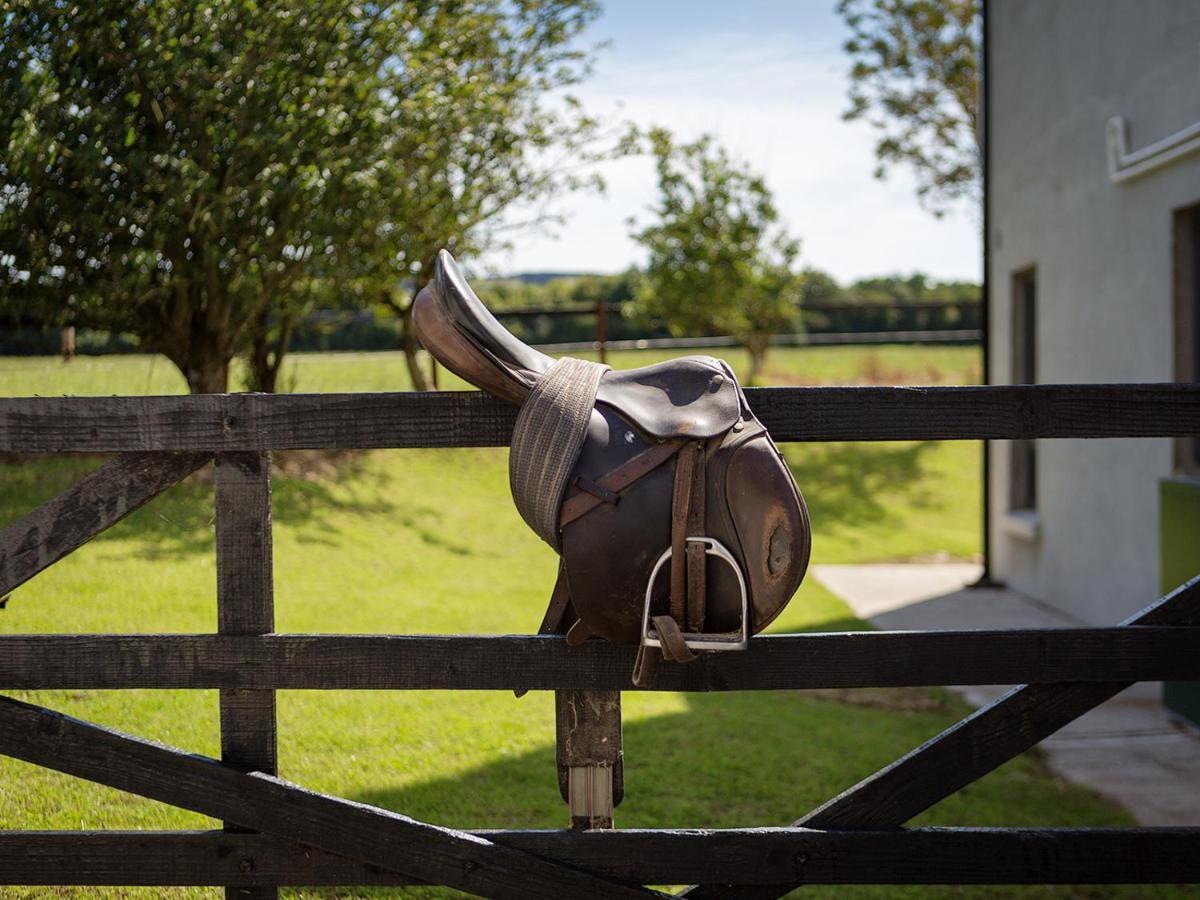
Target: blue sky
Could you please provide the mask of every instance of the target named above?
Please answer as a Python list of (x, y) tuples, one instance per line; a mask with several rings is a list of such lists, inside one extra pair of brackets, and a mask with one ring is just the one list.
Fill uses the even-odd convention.
[[(689, 139), (710, 131), (735, 155), (765, 175), (790, 231), (802, 239), (802, 264), (825, 269), (843, 281), (864, 275), (921, 270), (940, 278), (980, 278), (979, 224), (965, 207), (938, 220), (918, 206), (909, 173), (897, 169), (883, 182), (872, 177), (874, 134), (868, 125), (840, 120), (846, 105), (847, 59), (840, 46), (846, 34), (830, 0), (724, 0), (710, 3), (673, 0), (607, 0), (603, 14), (586, 35), (592, 42), (611, 41), (611, 47), (600, 52), (593, 77), (574, 90), (590, 112), (647, 125), (662, 125)], [(570, 194), (552, 205), (569, 220), (553, 234), (524, 233), (515, 237), (513, 251), (494, 253), (484, 262), (496, 272), (543, 270), (616, 272), (645, 258), (629, 236), (629, 216), (645, 221), (654, 193), (654, 173), (648, 157), (607, 163), (602, 170), (610, 188), (604, 197)]]

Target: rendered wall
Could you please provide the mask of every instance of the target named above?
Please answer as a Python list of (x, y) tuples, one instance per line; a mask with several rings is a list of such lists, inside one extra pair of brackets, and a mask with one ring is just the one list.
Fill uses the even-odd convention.
[[(989, 7), (991, 166), (990, 276), (992, 381), (1010, 382), (1012, 273), (1036, 265), (1039, 382), (1157, 382), (1173, 380), (1172, 210), (1200, 201), (1200, 153), (1125, 183), (1113, 183), (1108, 173), (1106, 122), (1119, 114), (1128, 120), (1130, 149), (1136, 150), (1200, 122), (1200, 2), (1193, 0), (991, 0)], [(1008, 445), (994, 442), (991, 486), (993, 572), (1009, 585), (1091, 624), (1111, 624), (1159, 595), (1158, 480), (1173, 471), (1170, 440), (1111, 440), (1107, 441), (1042, 441), (1038, 447), (1038, 537), (1020, 536), (1008, 511)]]

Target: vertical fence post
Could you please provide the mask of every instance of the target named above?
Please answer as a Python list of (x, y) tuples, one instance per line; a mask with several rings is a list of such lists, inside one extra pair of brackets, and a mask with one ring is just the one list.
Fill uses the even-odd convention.
[(556, 714), (556, 753), (560, 791), (569, 808), (572, 829), (583, 830), (613, 828), (614, 808), (620, 803), (623, 793), (623, 760), (620, 691), (567, 691), (555, 692)]
[(596, 340), (599, 356), (599, 362), (606, 365), (607, 345), (607, 324), (608, 304), (602, 301), (597, 303), (595, 308), (596, 326)]
[[(218, 631), (224, 634), (267, 634), (274, 630), (271, 510), (270, 453), (232, 452), (216, 456), (216, 532)], [(220, 718), (222, 761), (241, 770), (277, 774), (276, 699), (273, 690), (220, 690)], [(278, 898), (277, 888), (228, 888), (226, 898)], [(248, 859), (238, 863), (246, 871), (253, 871), (254, 860)], [(226, 823), (226, 831), (240, 831), (235, 824)]]

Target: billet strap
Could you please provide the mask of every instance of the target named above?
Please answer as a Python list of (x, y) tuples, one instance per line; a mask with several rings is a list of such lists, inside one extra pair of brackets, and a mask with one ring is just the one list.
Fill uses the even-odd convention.
[(536, 534), (560, 553), (559, 515), (562, 500), (583, 445), (600, 380), (610, 367), (569, 357), (557, 360), (535, 384), (518, 415), (511, 444), (509, 467), (511, 493), (520, 515)]
[(684, 622), (686, 617), (687, 565), (686, 538), (688, 534), (689, 515), (692, 493), (692, 483), (696, 467), (696, 455), (693, 444), (688, 444), (677, 456), (673, 488), (671, 514), (670, 605), (670, 614), (676, 623)]
[[(686, 542), (687, 574), (686, 630), (693, 633), (703, 631), (706, 605), (706, 574), (707, 558), (705, 545), (695, 542)], [(691, 486), (692, 490), (687, 517), (687, 537), (701, 537), (706, 535), (706, 496), (704, 444), (698, 442), (693, 445), (697, 457), (697, 461)]]
[[(569, 587), (563, 562), (560, 559), (557, 575), (548, 606), (537, 634), (541, 635), (562, 633), (564, 621), (570, 601)], [(519, 689), (514, 691), (514, 695), (518, 698), (522, 697), (528, 691)]]

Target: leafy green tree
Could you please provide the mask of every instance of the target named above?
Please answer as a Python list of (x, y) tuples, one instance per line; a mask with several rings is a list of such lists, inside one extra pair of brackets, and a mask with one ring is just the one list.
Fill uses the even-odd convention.
[(839, 0), (836, 8), (852, 32), (844, 47), (852, 59), (849, 109), (844, 114), (845, 120), (865, 120), (881, 133), (876, 146), (876, 177), (883, 178), (888, 168), (897, 164), (910, 164), (916, 175), (918, 196), (929, 210), (940, 217), (955, 200), (966, 198), (977, 204), (981, 200), (981, 155), (978, 90), (981, 24), (980, 0)]
[(801, 273), (800, 301), (802, 306), (807, 306), (811, 304), (825, 304), (839, 301), (842, 295), (842, 289), (834, 277), (824, 271), (811, 267), (806, 267)]
[(887, 305), (891, 304), (930, 301), (977, 302), (980, 298), (981, 287), (977, 283), (961, 281), (940, 282), (933, 280), (924, 273), (917, 272), (907, 276), (897, 275), (876, 276), (858, 279), (849, 285), (843, 292), (849, 302)]
[(762, 178), (734, 161), (709, 135), (689, 144), (677, 144), (668, 132), (657, 129), (649, 135), (658, 175), (658, 201), (653, 211), (658, 221), (633, 235), (649, 252), (649, 260), (636, 305), (642, 314), (665, 321), (673, 333), (713, 332), (732, 334), (750, 354), (749, 382), (755, 383), (762, 374), (771, 334), (796, 326), (801, 279), (792, 271), (800, 245), (783, 230), (771, 193)]
[[(344, 267), (335, 282), (338, 293), (359, 296), (358, 306), (381, 304), (400, 317), (402, 342), (414, 388), (425, 389), (427, 382), (417, 363), (417, 343), (411, 324), (411, 300), (431, 275), (437, 252), (444, 246), (462, 258), (506, 246), (525, 228), (559, 225), (559, 218), (545, 211), (543, 201), (577, 189), (603, 189), (603, 182), (589, 164), (632, 151), (637, 133), (626, 126), (609, 127), (584, 112), (575, 98), (563, 95), (561, 104), (547, 104), (546, 97), (580, 82), (591, 72), (592, 56), (576, 47), (576, 38), (598, 12), (596, 0), (477, 0), (471, 3), (428, 3), (419, 37), (407, 47), (404, 115), (409, 143), (392, 149), (393, 157), (404, 161), (382, 177), (380, 192), (389, 202), (375, 208), (379, 214), (354, 237), (353, 265)], [(516, 206), (527, 212), (519, 222), (504, 214)]]
[(455, 3), (330, 0), (194, 0), (183, 5), (133, 0), (69, 3), (57, 0), (2, 0), (0, 21), (0, 306), (52, 321), (130, 332), (177, 364), (194, 392), (224, 391), (231, 359), (246, 353), (256, 389), (273, 388), (291, 327), (315, 302), (337, 296), (372, 306), (404, 297), (425, 276), (440, 245), (468, 252), (495, 243), (503, 215), (516, 200), (535, 200), (583, 182), (573, 171), (541, 161), (555, 148), (567, 156), (597, 136), (597, 125), (573, 103), (549, 105), (546, 94), (586, 77), (591, 57), (574, 46), (577, 35), (598, 12), (594, 0), (465, 0)]

